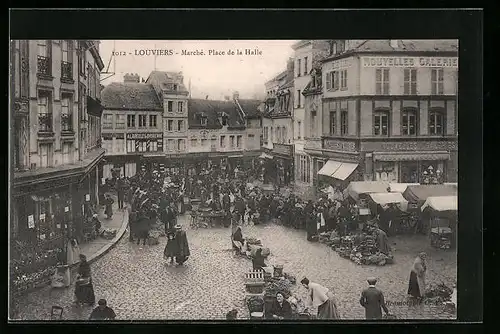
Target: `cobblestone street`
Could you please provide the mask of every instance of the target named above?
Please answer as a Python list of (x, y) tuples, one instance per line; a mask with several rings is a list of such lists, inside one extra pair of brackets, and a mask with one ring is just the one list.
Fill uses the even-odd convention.
[[(184, 267), (167, 266), (162, 258), (166, 238), (161, 238), (159, 246), (139, 246), (128, 241), (128, 232), (110, 252), (91, 265), (96, 299), (105, 298), (121, 320), (188, 319), (225, 319), (225, 314), (233, 308), (239, 309), (239, 318), (248, 318), (248, 313), (244, 301), (244, 273), (251, 269), (251, 260), (233, 256), (230, 244), (230, 229), (221, 228), (189, 230), (188, 216), (182, 216), (180, 221), (187, 230), (191, 256)], [(261, 239), (265, 247), (272, 251), (267, 263), (284, 265), (284, 271), (295, 276), (299, 280), (304, 276), (332, 289), (337, 297), (342, 319), (364, 319), (364, 310), (359, 304), (360, 293), (367, 285), (365, 278), (373, 275), (379, 278), (377, 285), (385, 294), (391, 313), (402, 319), (454, 319), (456, 314), (447, 312), (442, 305), (397, 306), (393, 304), (405, 302), (410, 267), (417, 252), (426, 251), (429, 257), (427, 283), (444, 281), (448, 286), (456, 281), (456, 254), (452, 251), (441, 251), (430, 249), (428, 238), (417, 236), (390, 238), (395, 257), (395, 264), (385, 266), (360, 266), (340, 257), (324, 244), (306, 242), (305, 232), (270, 224), (263, 226), (243, 226), (243, 236)], [(74, 306), (73, 301), (74, 286), (64, 290), (52, 290), (47, 288), (33, 292), (19, 300), (21, 313), (18, 318), (24, 320), (49, 320), (51, 305), (64, 306), (63, 320), (86, 320), (92, 308)], [(305, 290), (298, 282), (293, 292), (305, 298)]]

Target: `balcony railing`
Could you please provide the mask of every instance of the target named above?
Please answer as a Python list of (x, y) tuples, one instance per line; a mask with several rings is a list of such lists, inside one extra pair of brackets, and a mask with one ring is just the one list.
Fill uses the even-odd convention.
[(69, 81), (73, 81), (73, 63), (69, 62), (62, 61), (61, 64), (61, 79)]
[(72, 115), (70, 114), (61, 114), (61, 131), (66, 132), (73, 132), (73, 126)]
[(52, 113), (40, 113), (38, 114), (39, 126), (39, 132), (52, 132), (53, 125), (52, 118)]
[(37, 58), (37, 73), (42, 75), (45, 76), (50, 76), (52, 75), (51, 62), (51, 57), (39, 56)]

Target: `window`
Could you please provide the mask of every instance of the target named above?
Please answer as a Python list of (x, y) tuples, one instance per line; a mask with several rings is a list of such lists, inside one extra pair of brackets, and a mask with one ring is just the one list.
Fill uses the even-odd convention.
[(271, 125), (270, 130), (270, 142), (274, 142), (273, 139), (273, 128)]
[(40, 166), (41, 167), (52, 167), (53, 161), (53, 159), (52, 144), (48, 143), (46, 144), (40, 144), (39, 148)]
[(343, 41), (338, 41), (337, 44), (337, 53), (341, 53), (345, 51), (345, 42)]
[(297, 108), (300, 108), (301, 106), (301, 90), (297, 90)]
[(136, 151), (135, 140), (127, 140), (127, 152), (132, 153)]
[(268, 136), (268, 128), (266, 127), (264, 127), (263, 134), (263, 139), (266, 140), (267, 140)]
[(331, 45), (331, 53), (332, 55), (336, 55), (337, 53), (337, 42), (333, 42)]
[[(326, 86), (328, 90), (338, 90), (339, 88), (339, 71), (333, 71), (326, 74)], [(347, 88), (347, 74), (345, 74), (345, 84)]]
[(431, 94), (434, 95), (440, 95), (444, 94), (444, 70), (442, 69), (432, 69), (431, 72)]
[(376, 94), (379, 95), (388, 95), (389, 93), (389, 69), (376, 69)]
[(167, 150), (170, 151), (175, 151), (176, 147), (175, 146), (175, 140), (173, 139), (168, 139), (167, 144)]
[(62, 163), (65, 164), (69, 164), (73, 163), (73, 156), (72, 143), (63, 143), (62, 146)]
[(220, 146), (221, 148), (225, 148), (225, 136), (220, 136)]
[(436, 109), (429, 111), (429, 134), (432, 135), (440, 135), (444, 134), (443, 128), (444, 118), (444, 112), (440, 110)]
[(127, 127), (130, 128), (135, 128), (135, 115), (127, 115)]
[(242, 146), (242, 136), (240, 135), (236, 137), (236, 146), (237, 148), (241, 148)]
[(207, 116), (203, 116), (205, 115), (201, 116), (201, 124), (202, 126), (206, 126), (207, 124)]
[(158, 142), (156, 141), (150, 141), (149, 144), (149, 151), (152, 152), (157, 152), (158, 150)]
[(108, 129), (112, 129), (113, 127), (113, 122), (112, 124), (113, 116), (112, 114), (104, 114), (103, 117), (103, 122), (102, 124), (103, 128)]
[(173, 86), (173, 90), (176, 91), (177, 91), (177, 86), (178, 88), (177, 84), (174, 84)]
[(308, 73), (308, 57), (305, 57), (304, 60), (304, 75), (307, 75)]
[(344, 70), (340, 71), (340, 89), (344, 90), (347, 89), (347, 70)]
[(183, 102), (181, 101), (178, 102), (178, 107), (177, 111), (180, 113), (184, 112), (183, 111)]
[(225, 114), (223, 114), (221, 118), (222, 122), (222, 126), (227, 126), (228, 116)]
[(214, 135), (211, 139), (211, 147), (212, 149), (216, 149), (216, 145), (217, 147), (216, 143), (217, 139)]
[(248, 138), (253, 138), (256, 136), (253, 134), (248, 134)]
[(208, 145), (208, 140), (206, 138), (202, 138), (201, 141), (201, 146), (203, 147), (207, 147)]
[(39, 40), (37, 44), (38, 48), (37, 63), (37, 71), (38, 73), (43, 75), (50, 76), (52, 72), (51, 71), (51, 62), (50, 53), (51, 41), (47, 40)]
[(38, 107), (39, 129), (40, 132), (52, 132), (52, 114), (51, 97), (51, 93), (47, 91), (39, 91), (38, 96)]
[(300, 77), (301, 75), (301, 59), (298, 59), (297, 62), (297, 77)]
[(345, 111), (341, 111), (341, 135), (346, 135), (348, 132), (348, 111), (344, 110)]
[(116, 138), (115, 141), (115, 152), (119, 153), (123, 153), (125, 149), (125, 142), (123, 138)]
[(302, 133), (301, 128), (301, 121), (297, 121), (297, 125), (298, 133), (297, 132), (298, 139), (301, 139), (301, 131)]
[(73, 131), (72, 107), (72, 95), (68, 94), (62, 94), (61, 103), (61, 131)]
[(177, 150), (180, 151), (184, 151), (185, 149), (184, 144), (185, 146), (184, 141), (183, 139), (178, 139), (177, 142)]
[(288, 136), (287, 132), (287, 128), (285, 127), (283, 127), (283, 136), (285, 144), (287, 141), (287, 136)]
[(115, 126), (117, 129), (121, 129), (125, 128), (125, 115), (123, 115), (117, 114), (119, 115), (115, 115)]
[(182, 120), (178, 120), (177, 123), (177, 131), (184, 131), (184, 121)]
[(167, 104), (167, 111), (169, 112), (173, 112), (173, 101), (168, 101)]
[(141, 129), (141, 127), (146, 127), (147, 125), (147, 115), (139, 115), (138, 118), (139, 116), (139, 121), (138, 125)]
[(62, 40), (62, 45), (61, 46), (62, 52), (61, 73), (61, 78), (64, 79), (71, 80), (73, 79), (73, 75), (72, 71), (73, 69), (72, 56), (72, 46), (71, 41), (66, 40)]
[(157, 126), (157, 115), (149, 115), (149, 126), (152, 128), (156, 128)]
[(234, 148), (235, 144), (234, 139), (235, 141), (235, 137), (233, 136), (229, 136), (230, 142), (230, 148)]
[(404, 95), (416, 95), (417, 93), (417, 73), (416, 69), (404, 69)]
[(374, 135), (377, 136), (388, 136), (389, 120), (389, 112), (387, 111), (375, 111), (374, 116)]
[(191, 140), (191, 147), (196, 147), (198, 142), (198, 140), (194, 138), (192, 139)]
[(402, 135), (416, 135), (417, 118), (416, 117), (417, 113), (415, 109), (404, 109), (402, 113)]
[(317, 137), (316, 134), (316, 111), (312, 111), (314, 112), (311, 112), (310, 127), (309, 131), (310, 131), (309, 137)]
[(173, 120), (168, 120), (167, 123), (167, 131), (173, 131)]
[(106, 139), (108, 140), (103, 140), (102, 146), (106, 151), (108, 154), (113, 152), (113, 143), (112, 139)]
[(326, 75), (326, 89), (328, 90), (332, 89), (332, 72), (327, 72)]

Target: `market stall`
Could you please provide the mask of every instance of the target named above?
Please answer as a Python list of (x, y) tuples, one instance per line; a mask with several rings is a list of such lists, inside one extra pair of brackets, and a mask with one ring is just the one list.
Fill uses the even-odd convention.
[(417, 207), (421, 207), (429, 197), (434, 196), (458, 196), (458, 187), (453, 185), (441, 184), (436, 185), (416, 185), (408, 186), (403, 193), (403, 197), (411, 204), (417, 205)]
[(417, 183), (389, 183), (389, 191), (391, 192), (400, 193), (402, 194), (406, 190), (408, 186), (417, 186), (421, 184)]
[(360, 197), (360, 195), (372, 193), (381, 193), (388, 192), (389, 184), (388, 182), (378, 181), (358, 181), (354, 182), (351, 182), (346, 189), (344, 195), (346, 195), (353, 199), (353, 200), (358, 201)]
[(420, 209), (424, 214), (424, 219), (428, 220), (429, 226), (429, 234), (431, 242), (431, 245), (437, 248), (446, 249), (456, 246), (458, 201), (456, 196), (432, 196), (427, 198), (427, 199)]

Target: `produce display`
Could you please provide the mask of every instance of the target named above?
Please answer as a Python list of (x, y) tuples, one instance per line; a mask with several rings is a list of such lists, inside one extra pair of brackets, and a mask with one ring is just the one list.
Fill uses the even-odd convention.
[(291, 295), (291, 288), (292, 284), (289, 280), (282, 278), (284, 279), (274, 279), (269, 283), (265, 289), (264, 296), (267, 297), (275, 297), (277, 292), (282, 292), (285, 298), (289, 298)]
[(428, 302), (435, 303), (433, 302), (440, 303), (444, 303), (450, 301), (451, 301), (451, 297), (453, 292), (453, 289), (448, 287), (443, 283), (435, 284), (437, 283), (431, 283), (426, 292), (424, 296)]
[(378, 249), (375, 237), (366, 233), (361, 233), (340, 237), (335, 231), (330, 233), (320, 233), (319, 238), (320, 242), (324, 243), (331, 247), (342, 257), (350, 260), (359, 265), (377, 265), (382, 266), (393, 263), (393, 258), (392, 254), (387, 255), (380, 252)]
[(262, 243), (261, 240), (253, 238), (252, 239), (251, 237), (246, 239), (247, 245), (260, 245), (261, 247)]
[(247, 299), (247, 306), (250, 312), (250, 313), (255, 312), (262, 312), (264, 301), (262, 297), (258, 296), (252, 296), (248, 298)]

